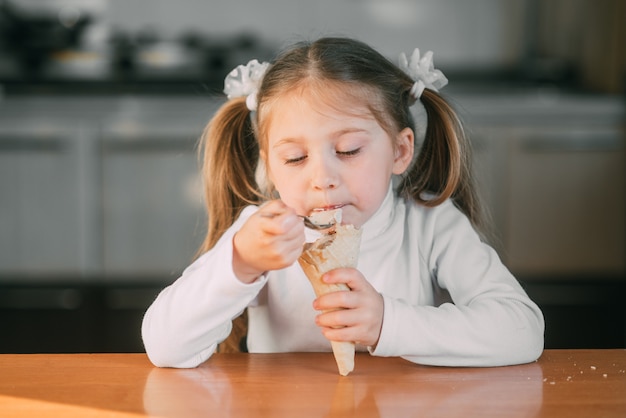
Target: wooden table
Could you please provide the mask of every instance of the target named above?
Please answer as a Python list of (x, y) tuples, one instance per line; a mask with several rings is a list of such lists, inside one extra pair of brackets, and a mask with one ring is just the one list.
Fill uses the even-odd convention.
[(0, 417), (192, 417), (196, 416), (237, 417), (405, 417), (626, 417), (626, 350), (547, 350), (538, 362), (525, 365), (493, 368), (451, 368), (419, 366), (398, 358), (379, 358), (357, 353), (355, 372), (346, 377), (339, 377), (332, 354), (217, 354), (196, 369), (162, 369), (153, 367), (144, 354), (114, 354), (0, 355)]

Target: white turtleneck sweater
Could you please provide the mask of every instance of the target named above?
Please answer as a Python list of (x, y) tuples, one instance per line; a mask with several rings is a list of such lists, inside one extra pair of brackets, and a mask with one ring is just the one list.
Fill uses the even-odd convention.
[[(358, 269), (384, 298), (384, 318), (378, 345), (370, 353), (377, 356), (400, 356), (415, 363), (448, 366), (501, 366), (535, 361), (542, 353), (544, 324), (542, 312), (528, 297), (517, 281), (501, 262), (494, 250), (482, 242), (466, 217), (449, 200), (433, 209), (396, 197), (391, 188), (379, 210), (364, 224)], [(244, 284), (235, 277), (232, 267), (232, 240), (235, 233), (257, 208), (250, 205), (221, 238), (215, 247), (200, 257), (184, 271), (181, 277), (162, 291), (147, 311), (143, 320), (142, 333), (147, 354), (154, 365), (172, 367), (195, 367), (209, 358), (219, 343), (229, 335), (233, 319), (248, 307), (249, 325), (247, 343), (249, 351), (254, 353), (275, 352), (330, 351), (331, 347), (313, 321), (317, 312), (311, 307), (315, 296), (311, 286), (297, 263), (283, 270), (271, 271), (251, 284)], [(307, 241), (314, 241), (318, 233), (307, 230)]]

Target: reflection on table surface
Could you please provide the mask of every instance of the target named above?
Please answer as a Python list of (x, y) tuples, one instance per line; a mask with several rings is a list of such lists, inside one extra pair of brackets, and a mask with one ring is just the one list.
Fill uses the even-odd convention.
[[(145, 386), (144, 405), (148, 413), (164, 417), (189, 416), (206, 411), (220, 410), (227, 416), (245, 416), (247, 411), (255, 410), (261, 416), (281, 417), (294, 416), (326, 417), (363, 416), (397, 417), (410, 415), (451, 417), (462, 412), (464, 416), (533, 416), (541, 408), (543, 380), (541, 367), (535, 363), (515, 368), (453, 369), (418, 366), (397, 358), (368, 358), (364, 355), (357, 357), (356, 371), (346, 377), (339, 376), (330, 361), (314, 356), (276, 356), (273, 362), (264, 357), (249, 356), (244, 363), (233, 361), (211, 361), (196, 369), (181, 370), (155, 369), (150, 372)], [(502, 396), (494, 398), (494, 393), (502, 393), (503, 382), (517, 382)], [(306, 368), (302, 367), (304, 357)]]
[(169, 369), (152, 367), (145, 354), (112, 354), (22, 355), (0, 354), (0, 417), (36, 416), (41, 417), (136, 417), (141, 416), (170, 417), (218, 416), (222, 417), (259, 416), (282, 417), (388, 417), (411, 416), (440, 417), (583, 417), (592, 416), (625, 417), (626, 410), (626, 350), (547, 350), (537, 362), (517, 366), (486, 368), (423, 367), (398, 358), (381, 358), (362, 353), (357, 354), (355, 371), (345, 377), (339, 376), (332, 353), (236, 354), (217, 354), (196, 369)]

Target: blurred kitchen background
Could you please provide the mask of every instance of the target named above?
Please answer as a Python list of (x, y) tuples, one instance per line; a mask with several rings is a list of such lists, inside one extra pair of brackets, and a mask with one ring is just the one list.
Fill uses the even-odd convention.
[(366, 41), (392, 59), (415, 48), (435, 51), (435, 63), (451, 80), (442, 93), (451, 98), (465, 121), (473, 142), (475, 166), (494, 225), (492, 244), (546, 314), (546, 348), (626, 347), (626, 180), (625, 160), (626, 1), (618, 0), (233, 0), (0, 0), (0, 352), (62, 352), (143, 351), (139, 331), (142, 313), (160, 289), (174, 280), (193, 259), (203, 234), (205, 220), (195, 151), (202, 129), (222, 100), (222, 82), (230, 69), (253, 58), (270, 59), (284, 44), (325, 35), (350, 35)]

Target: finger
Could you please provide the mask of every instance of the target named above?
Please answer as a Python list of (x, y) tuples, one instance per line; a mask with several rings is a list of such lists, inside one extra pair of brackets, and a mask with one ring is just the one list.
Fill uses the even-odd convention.
[(258, 211), (263, 217), (267, 217), (271, 218), (275, 216), (279, 215), (285, 212), (289, 208), (281, 199), (275, 199), (277, 200), (272, 200), (265, 203), (260, 206)]
[(346, 327), (342, 328), (321, 328), (321, 331), (325, 338), (330, 341), (347, 342), (352, 342), (366, 346), (374, 346), (377, 342), (377, 338), (372, 338), (365, 334), (355, 327)]
[(304, 234), (304, 226), (302, 220), (298, 217), (293, 209), (285, 206), (280, 213), (273, 211), (262, 212), (259, 214), (263, 221), (263, 230), (267, 233), (274, 235), (285, 235), (291, 233), (295, 236), (302, 234)]
[(358, 318), (354, 318), (351, 314), (351, 309), (336, 309), (338, 310), (326, 311), (316, 316), (315, 321), (316, 325), (321, 327), (334, 328), (341, 328), (349, 326), (354, 326), (359, 322)]
[(283, 222), (283, 226), (285, 229), (284, 233), (282, 234), (286, 240), (296, 240), (300, 246), (304, 244), (305, 238), (305, 228), (301, 218), (294, 216), (291, 221)]
[(354, 268), (338, 268), (328, 272), (321, 278), (325, 283), (332, 284), (337, 284), (342, 283), (347, 285), (351, 290), (360, 290), (366, 287), (371, 287), (371, 286), (360, 272)]
[(361, 334), (353, 327), (342, 327), (338, 328), (324, 327), (320, 327), (321, 331), (325, 338), (331, 341), (346, 342), (352, 342), (360, 340), (359, 335)]
[[(354, 341), (361, 340), (365, 337), (363, 325), (359, 322), (352, 323), (352, 320), (347, 322), (341, 319), (342, 310), (323, 314), (318, 316), (319, 320), (316, 317), (316, 322), (325, 337), (334, 341)], [(331, 325), (324, 325), (325, 322)]]
[(339, 290), (337, 291), (331, 292), (320, 296), (314, 300), (313, 305), (314, 309), (321, 311), (330, 311), (340, 309), (347, 309), (356, 307), (356, 302), (354, 296), (350, 290)]
[(360, 315), (356, 310), (343, 310), (321, 314), (316, 318), (316, 322), (325, 337), (330, 340), (339, 341), (359, 341), (366, 345), (375, 345), (380, 335), (381, 326), (378, 322), (363, 321)]

